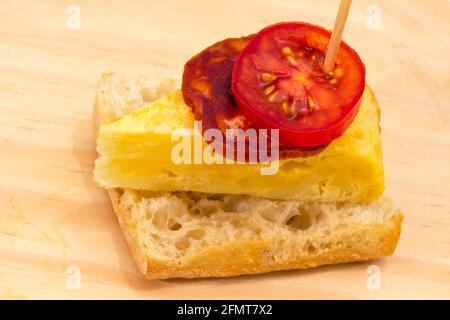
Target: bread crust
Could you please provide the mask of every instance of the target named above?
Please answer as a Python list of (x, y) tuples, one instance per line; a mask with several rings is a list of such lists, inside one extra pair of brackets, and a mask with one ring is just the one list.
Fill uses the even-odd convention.
[[(242, 239), (232, 241), (220, 246), (210, 246), (178, 258), (167, 260), (158, 259), (143, 248), (137, 237), (136, 226), (125, 207), (120, 204), (124, 189), (108, 190), (113, 208), (130, 249), (140, 271), (146, 278), (151, 279), (215, 277), (223, 277), (247, 274), (256, 274), (282, 270), (303, 269), (325, 265), (369, 260), (393, 254), (400, 236), (403, 217), (402, 211), (396, 211), (391, 219), (378, 224), (364, 224), (352, 225), (336, 232), (336, 236), (340, 241), (332, 245), (325, 250), (311, 250), (306, 254), (293, 253), (279, 259), (273, 259), (272, 255), (266, 254), (284, 246), (289, 247), (293, 244), (274, 238), (255, 241)], [(148, 83), (142, 78), (133, 82), (114, 74), (104, 74), (101, 78), (94, 108), (94, 129), (96, 133), (99, 125), (112, 120), (142, 105), (144, 101), (141, 96), (139, 101), (139, 93), (135, 98), (132, 94), (121, 102), (114, 105), (107, 99), (108, 91), (105, 87), (115, 86), (121, 81), (127, 82), (124, 88), (129, 88), (137, 84), (141, 86), (139, 92), (146, 90), (153, 90)], [(155, 98), (166, 91), (171, 91), (170, 85), (166, 83), (155, 91)], [(134, 102), (132, 106), (128, 103), (130, 99)]]

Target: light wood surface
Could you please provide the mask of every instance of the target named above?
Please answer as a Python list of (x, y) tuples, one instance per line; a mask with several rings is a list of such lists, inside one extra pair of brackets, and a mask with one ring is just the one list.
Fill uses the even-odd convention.
[[(110, 71), (151, 74), (157, 84), (164, 77), (180, 77), (186, 60), (207, 46), (223, 38), (250, 34), (273, 22), (303, 20), (331, 28), (339, 5), (338, 0), (261, 0), (213, 1), (209, 0), (123, 1), (52, 0), (42, 1), (0, 1), (0, 298), (258, 298), (450, 298), (450, 49), (450, 3), (445, 0), (421, 1), (399, 0), (354, 0), (344, 39), (359, 52), (366, 64), (369, 83), (377, 94), (382, 110), (383, 143), (388, 193), (406, 214), (401, 240), (394, 256), (370, 262), (325, 267), (304, 271), (279, 272), (260, 276), (248, 276), (225, 279), (146, 281), (139, 274), (120, 231), (106, 193), (92, 182), (93, 162), (96, 156), (90, 114), (97, 82), (102, 72)], [(78, 5), (81, 10), (81, 30), (66, 28), (68, 4)], [(81, 270), (81, 289), (67, 289), (68, 269), (72, 264)], [(369, 290), (367, 284), (369, 265), (379, 266), (382, 287)], [(373, 18), (381, 16), (381, 29), (374, 29)]]

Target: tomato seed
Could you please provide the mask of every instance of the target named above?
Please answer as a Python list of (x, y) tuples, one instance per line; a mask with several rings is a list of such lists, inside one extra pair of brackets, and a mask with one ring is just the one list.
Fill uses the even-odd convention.
[(290, 65), (293, 66), (297, 65), (297, 61), (292, 56), (288, 56), (287, 58)]
[(308, 104), (308, 108), (311, 110), (315, 109), (315, 103), (311, 96), (308, 96), (307, 102)]
[(274, 81), (276, 78), (276, 76), (272, 74), (268, 73), (262, 73), (260, 77), (262, 82), (268, 83)]
[(282, 111), (284, 114), (288, 119), (288, 120), (292, 120), (295, 119), (298, 113), (296, 111), (294, 105), (291, 105), (286, 101), (282, 103), (281, 107)]
[(268, 87), (264, 90), (263, 94), (264, 92), (264, 95), (268, 96), (269, 95), (274, 91), (275, 87), (276, 86), (272, 85)]
[(336, 78), (340, 78), (344, 75), (344, 71), (340, 68), (339, 68), (335, 70), (334, 75)]
[(286, 56), (292, 56), (293, 54), (292, 50), (288, 47), (283, 47), (282, 50), (282, 54)]
[(268, 99), (270, 101), (268, 102), (273, 102), (278, 98), (279, 94), (280, 93), (276, 92), (272, 94), (271, 94)]
[(329, 80), (329, 82), (332, 86), (333, 85), (337, 84), (338, 80), (334, 78), (334, 79)]

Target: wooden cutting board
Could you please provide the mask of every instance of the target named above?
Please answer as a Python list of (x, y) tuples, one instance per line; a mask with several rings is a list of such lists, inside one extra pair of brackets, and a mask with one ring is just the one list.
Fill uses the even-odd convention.
[[(360, 0), (354, 2), (344, 38), (362, 55), (367, 67), (368, 81), (377, 94), (382, 110), (383, 145), (387, 180), (386, 191), (406, 214), (400, 243), (394, 256), (369, 262), (324, 267), (303, 271), (278, 272), (259, 276), (247, 276), (222, 279), (145, 281), (138, 272), (117, 224), (106, 193), (92, 182), (93, 163), (96, 156), (91, 120), (91, 109), (98, 79), (106, 71), (150, 74), (156, 83), (166, 77), (180, 78), (186, 60), (207, 46), (224, 38), (250, 34), (273, 22), (301, 20), (332, 27), (338, 4), (338, 0), (273, 0), (221, 1), (197, 0), (137, 1), (34, 1), (18, 0), (0, 2), (0, 298), (179, 298), (450, 298), (450, 49), (450, 3), (445, 0), (421, 1)], [(81, 18), (79, 27), (76, 19), (78, 10)]]

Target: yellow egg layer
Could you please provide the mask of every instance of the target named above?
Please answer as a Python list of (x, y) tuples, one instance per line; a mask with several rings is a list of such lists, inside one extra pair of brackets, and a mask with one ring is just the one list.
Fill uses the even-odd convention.
[[(119, 119), (100, 127), (97, 142), (97, 150), (100, 156), (95, 162), (94, 179), (102, 186), (108, 188), (127, 188), (157, 191), (191, 191), (228, 194), (242, 194), (275, 199), (296, 199), (306, 201), (333, 202), (370, 202), (380, 197), (384, 190), (384, 176), (379, 125), (380, 114), (377, 102), (371, 90), (367, 87), (365, 91), (359, 113), (344, 135), (334, 141), (321, 152), (306, 158), (292, 158), (279, 160), (278, 172), (273, 175), (261, 175), (261, 168), (267, 168), (269, 164), (175, 164), (172, 155), (173, 148), (181, 142), (172, 137), (174, 130), (181, 129), (192, 133), (194, 126), (194, 116), (189, 106), (184, 103), (181, 92), (177, 91)], [(194, 148), (194, 141), (190, 147)]]

